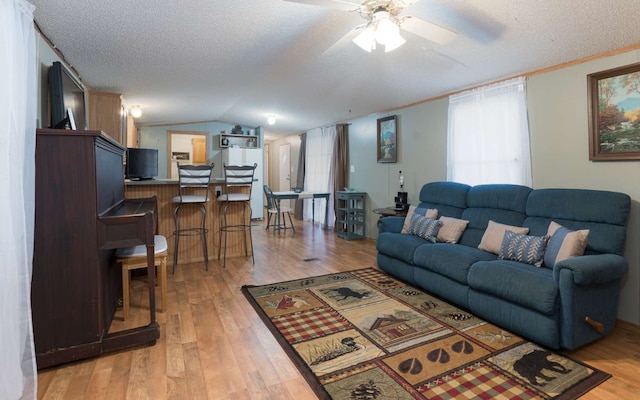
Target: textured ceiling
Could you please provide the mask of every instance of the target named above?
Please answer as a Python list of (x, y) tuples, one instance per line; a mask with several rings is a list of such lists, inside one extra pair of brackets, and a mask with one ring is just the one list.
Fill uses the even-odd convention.
[(39, 27), (78, 72), (85, 84), (95, 90), (122, 93), (125, 105), (141, 105), (144, 114), (138, 121), (141, 125), (164, 124), (215, 120), (248, 126), (266, 125), (266, 116), (272, 113), (277, 116), (277, 124), (266, 128), (269, 136), (276, 137), (400, 107), (462, 89), (640, 43), (640, 0), (422, 0), (406, 9), (404, 13), (435, 23), (459, 33), (455, 41), (440, 45), (402, 31), (408, 43), (393, 52), (385, 53), (380, 49), (368, 54), (348, 41), (337, 47), (331, 46), (364, 20), (357, 13), (277, 0), (30, 0), (36, 5), (35, 20)]

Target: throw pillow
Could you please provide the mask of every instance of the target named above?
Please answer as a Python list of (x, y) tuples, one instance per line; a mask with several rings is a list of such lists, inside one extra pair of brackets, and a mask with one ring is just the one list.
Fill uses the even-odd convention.
[(427, 218), (436, 219), (438, 215), (438, 209), (429, 209), (417, 207), (411, 204), (406, 215), (401, 233), (408, 234), (411, 223), (412, 216), (415, 214), (421, 215)]
[(553, 267), (558, 262), (565, 259), (583, 255), (588, 242), (590, 230), (587, 229), (583, 230), (573, 231), (553, 221), (549, 225), (547, 234), (551, 237), (550, 238), (544, 258), (544, 265), (548, 267)]
[(437, 242), (453, 243), (457, 243), (467, 226), (469, 221), (445, 216), (441, 216), (439, 220), (442, 221), (443, 224), (438, 232), (437, 237)]
[(495, 254), (499, 253), (504, 235), (507, 230), (513, 231), (514, 233), (526, 235), (530, 230), (527, 228), (519, 227), (502, 224), (490, 220), (487, 228), (478, 247), (481, 250), (487, 251)]
[(540, 267), (542, 266), (546, 247), (549, 236), (547, 235), (541, 237), (517, 234), (511, 231), (507, 230), (504, 235), (498, 257), (500, 259), (512, 260), (533, 265)]
[(411, 219), (411, 225), (410, 223), (409, 233), (417, 236), (434, 243), (436, 242), (436, 238), (439, 230), (442, 225), (442, 221), (424, 217), (418, 214), (414, 213)]

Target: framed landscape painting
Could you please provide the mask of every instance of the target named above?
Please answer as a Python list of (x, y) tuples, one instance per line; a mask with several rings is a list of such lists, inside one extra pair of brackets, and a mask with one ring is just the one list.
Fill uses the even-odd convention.
[(595, 161), (618, 160), (640, 160), (640, 63), (630, 65), (588, 75), (589, 125), (589, 159)]
[(380, 163), (393, 163), (397, 161), (397, 116), (390, 116), (388, 117), (377, 119), (377, 161)]

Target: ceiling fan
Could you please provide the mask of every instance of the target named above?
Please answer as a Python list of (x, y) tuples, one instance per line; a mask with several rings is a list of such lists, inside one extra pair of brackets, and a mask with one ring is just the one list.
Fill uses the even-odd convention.
[(409, 15), (401, 16), (403, 9), (418, 2), (420, 0), (363, 0), (359, 5), (345, 0), (284, 0), (286, 1), (320, 6), (359, 13), (367, 22), (356, 27), (344, 37), (350, 37), (359, 31), (359, 33), (352, 41), (364, 50), (370, 52), (376, 49), (377, 45), (383, 45), (386, 53), (403, 45), (406, 41), (400, 34), (400, 29), (407, 31), (439, 44), (446, 44), (456, 37), (457, 33), (437, 25)]

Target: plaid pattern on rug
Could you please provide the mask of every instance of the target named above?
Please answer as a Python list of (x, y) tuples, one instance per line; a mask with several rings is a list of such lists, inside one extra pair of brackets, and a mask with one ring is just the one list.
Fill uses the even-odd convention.
[(338, 400), (391, 399), (575, 399), (609, 378), (608, 374), (535, 344), (480, 319), (470, 313), (372, 268), (357, 270), (259, 286), (243, 286), (242, 291), (320, 398)]

